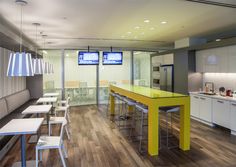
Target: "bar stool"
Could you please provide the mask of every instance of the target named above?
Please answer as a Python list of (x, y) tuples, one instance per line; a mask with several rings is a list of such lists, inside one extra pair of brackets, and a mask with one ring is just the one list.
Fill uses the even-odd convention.
[[(174, 137), (173, 134), (172, 119), (172, 114), (175, 113), (179, 112), (180, 108), (178, 107), (160, 107), (159, 111), (160, 109), (160, 113), (161, 112), (165, 113), (166, 119), (166, 136), (161, 136), (161, 132), (159, 133), (160, 135), (160, 139), (161, 141), (161, 137), (166, 138), (166, 145), (168, 149), (170, 149), (178, 147), (178, 145), (170, 146), (169, 145), (169, 138)], [(169, 127), (168, 116), (170, 112), (171, 116), (170, 124), (171, 128), (171, 135), (169, 135)]]
[[(127, 126), (127, 120), (130, 119), (128, 108), (133, 107), (135, 107), (136, 103), (137, 102), (127, 97), (124, 97), (123, 95), (122, 100), (124, 105), (122, 105), (122, 109), (120, 114), (119, 117), (120, 119), (125, 121), (125, 129), (129, 128)], [(120, 122), (122, 121), (119, 121), (119, 128), (121, 127)]]
[[(148, 113), (148, 107), (142, 104), (138, 103), (136, 103), (135, 108), (135, 112), (137, 111), (141, 112), (141, 120), (140, 127), (140, 131), (138, 135), (139, 137), (140, 135), (139, 142), (139, 152), (142, 152), (142, 148), (143, 132), (143, 127), (145, 126), (144, 123), (144, 115), (147, 115)], [(133, 126), (135, 126), (135, 116), (133, 116)]]
[(107, 106), (107, 117), (109, 114), (109, 110), (110, 100), (111, 96), (114, 98), (118, 97), (117, 96), (117, 94), (112, 92), (109, 93), (109, 94)]

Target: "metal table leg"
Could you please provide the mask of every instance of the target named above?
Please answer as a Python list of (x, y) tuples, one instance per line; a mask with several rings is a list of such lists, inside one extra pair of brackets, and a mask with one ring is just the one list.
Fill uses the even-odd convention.
[(22, 167), (26, 167), (26, 142), (25, 144), (26, 140), (25, 141), (26, 136), (25, 135), (21, 135), (21, 165)]

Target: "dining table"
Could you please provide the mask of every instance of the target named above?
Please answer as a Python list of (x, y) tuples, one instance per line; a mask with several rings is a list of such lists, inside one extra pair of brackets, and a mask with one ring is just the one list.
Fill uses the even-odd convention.
[(21, 150), (21, 162), (17, 162), (13, 164), (13, 167), (15, 167), (19, 166), (24, 167), (28, 166), (35, 165), (35, 162), (33, 161), (26, 161), (26, 135), (30, 135), (35, 134), (37, 133), (44, 119), (42, 118), (27, 118), (23, 119), (13, 119), (0, 129), (0, 136), (14, 135), (18, 135), (20, 136)]
[[(118, 94), (131, 99), (139, 103), (145, 104), (148, 108), (148, 151), (149, 155), (153, 156), (158, 155), (159, 151), (159, 108), (161, 107), (180, 106), (180, 117), (179, 121), (180, 126), (179, 139), (179, 148), (185, 151), (190, 150), (190, 99), (189, 95), (188, 95), (160, 90), (147, 87), (131, 85), (132, 84), (122, 84), (118, 85), (110, 85), (109, 92), (117, 93)], [(114, 115), (115, 109), (115, 97), (110, 94), (110, 113)]]

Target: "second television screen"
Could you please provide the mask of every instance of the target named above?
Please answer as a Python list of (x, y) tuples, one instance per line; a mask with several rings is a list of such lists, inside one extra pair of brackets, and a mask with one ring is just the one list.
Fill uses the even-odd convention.
[(121, 52), (103, 52), (103, 65), (122, 65), (123, 57), (123, 53)]
[(79, 52), (78, 59), (78, 64), (81, 65), (98, 65), (99, 63), (99, 52)]

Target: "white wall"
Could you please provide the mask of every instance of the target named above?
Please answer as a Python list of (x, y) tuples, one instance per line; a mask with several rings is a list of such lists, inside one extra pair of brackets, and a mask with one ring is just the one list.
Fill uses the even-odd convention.
[(216, 91), (218, 92), (220, 86), (221, 87), (225, 87), (227, 89), (231, 89), (236, 90), (236, 73), (204, 73), (203, 76), (203, 89), (204, 87), (204, 83), (207, 82), (213, 82), (215, 86)]
[(6, 76), (7, 72), (7, 69), (9, 57), (11, 51), (4, 48), (0, 48), (0, 98), (14, 93), (22, 90), (26, 89), (26, 78), (24, 77), (8, 77)]

